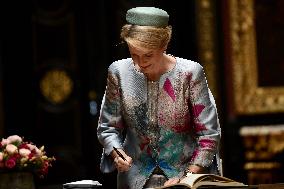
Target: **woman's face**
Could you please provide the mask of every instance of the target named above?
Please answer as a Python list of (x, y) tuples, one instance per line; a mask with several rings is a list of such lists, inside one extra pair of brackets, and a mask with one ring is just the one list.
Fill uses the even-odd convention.
[(133, 46), (129, 44), (128, 45), (129, 50), (132, 60), (133, 60), (136, 67), (143, 73), (156, 73), (154, 72), (158, 70), (158, 67), (162, 61), (163, 56), (164, 48), (160, 49), (153, 49), (155, 50), (149, 49), (141, 48)]

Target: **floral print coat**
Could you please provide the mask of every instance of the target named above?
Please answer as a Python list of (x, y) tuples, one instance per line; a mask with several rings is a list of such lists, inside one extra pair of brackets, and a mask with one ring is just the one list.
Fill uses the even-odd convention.
[(107, 86), (101, 106), (100, 115), (97, 131), (98, 138), (103, 147), (103, 151), (100, 168), (104, 172), (112, 172), (115, 168), (110, 154), (114, 147), (119, 148), (123, 148), (127, 154), (133, 158), (133, 164), (131, 168), (128, 172), (118, 173), (118, 188), (125, 189), (125, 188), (136, 189), (142, 188), (154, 169), (158, 166), (168, 178), (177, 177), (181, 177), (185, 169), (191, 164), (202, 166), (207, 168), (208, 172), (218, 174), (218, 147), (221, 135), (215, 103), (212, 94), (208, 88), (207, 83), (203, 69), (201, 65), (192, 61), (176, 57), (176, 64), (173, 69), (163, 74), (158, 81), (148, 81), (144, 74), (136, 70), (131, 58), (116, 61), (111, 64), (108, 70)]

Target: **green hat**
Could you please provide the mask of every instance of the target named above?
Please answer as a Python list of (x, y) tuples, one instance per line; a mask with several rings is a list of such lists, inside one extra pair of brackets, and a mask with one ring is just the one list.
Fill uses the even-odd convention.
[(129, 24), (145, 26), (150, 26), (163, 27), (168, 26), (168, 24), (169, 16), (167, 12), (161, 9), (153, 7), (138, 7), (130, 9), (129, 9), (126, 14), (126, 20)]

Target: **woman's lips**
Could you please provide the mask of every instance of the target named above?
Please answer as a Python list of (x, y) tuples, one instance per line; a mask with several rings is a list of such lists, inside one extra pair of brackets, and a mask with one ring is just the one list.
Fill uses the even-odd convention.
[(146, 69), (152, 65), (148, 65), (146, 66), (140, 66), (140, 68), (145, 69)]

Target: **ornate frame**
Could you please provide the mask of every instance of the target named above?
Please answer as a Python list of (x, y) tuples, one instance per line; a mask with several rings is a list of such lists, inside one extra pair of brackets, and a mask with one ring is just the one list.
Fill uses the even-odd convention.
[(256, 38), (254, 20), (254, 4), (255, 0), (229, 0), (228, 3), (229, 32), (230, 42), (229, 49), (232, 73), (234, 110), (236, 114), (258, 114), (284, 112), (284, 87), (262, 87), (258, 86), (258, 72), (257, 68), (258, 64), (257, 61)]
[(220, 103), (218, 87), (218, 68), (217, 64), (218, 60), (218, 51), (217, 53), (218, 45), (217, 40), (216, 7), (216, 0), (195, 0), (195, 4), (196, 26), (196, 35), (197, 39), (198, 57), (200, 62), (203, 66), (206, 74), (209, 87), (213, 94), (218, 106)]

